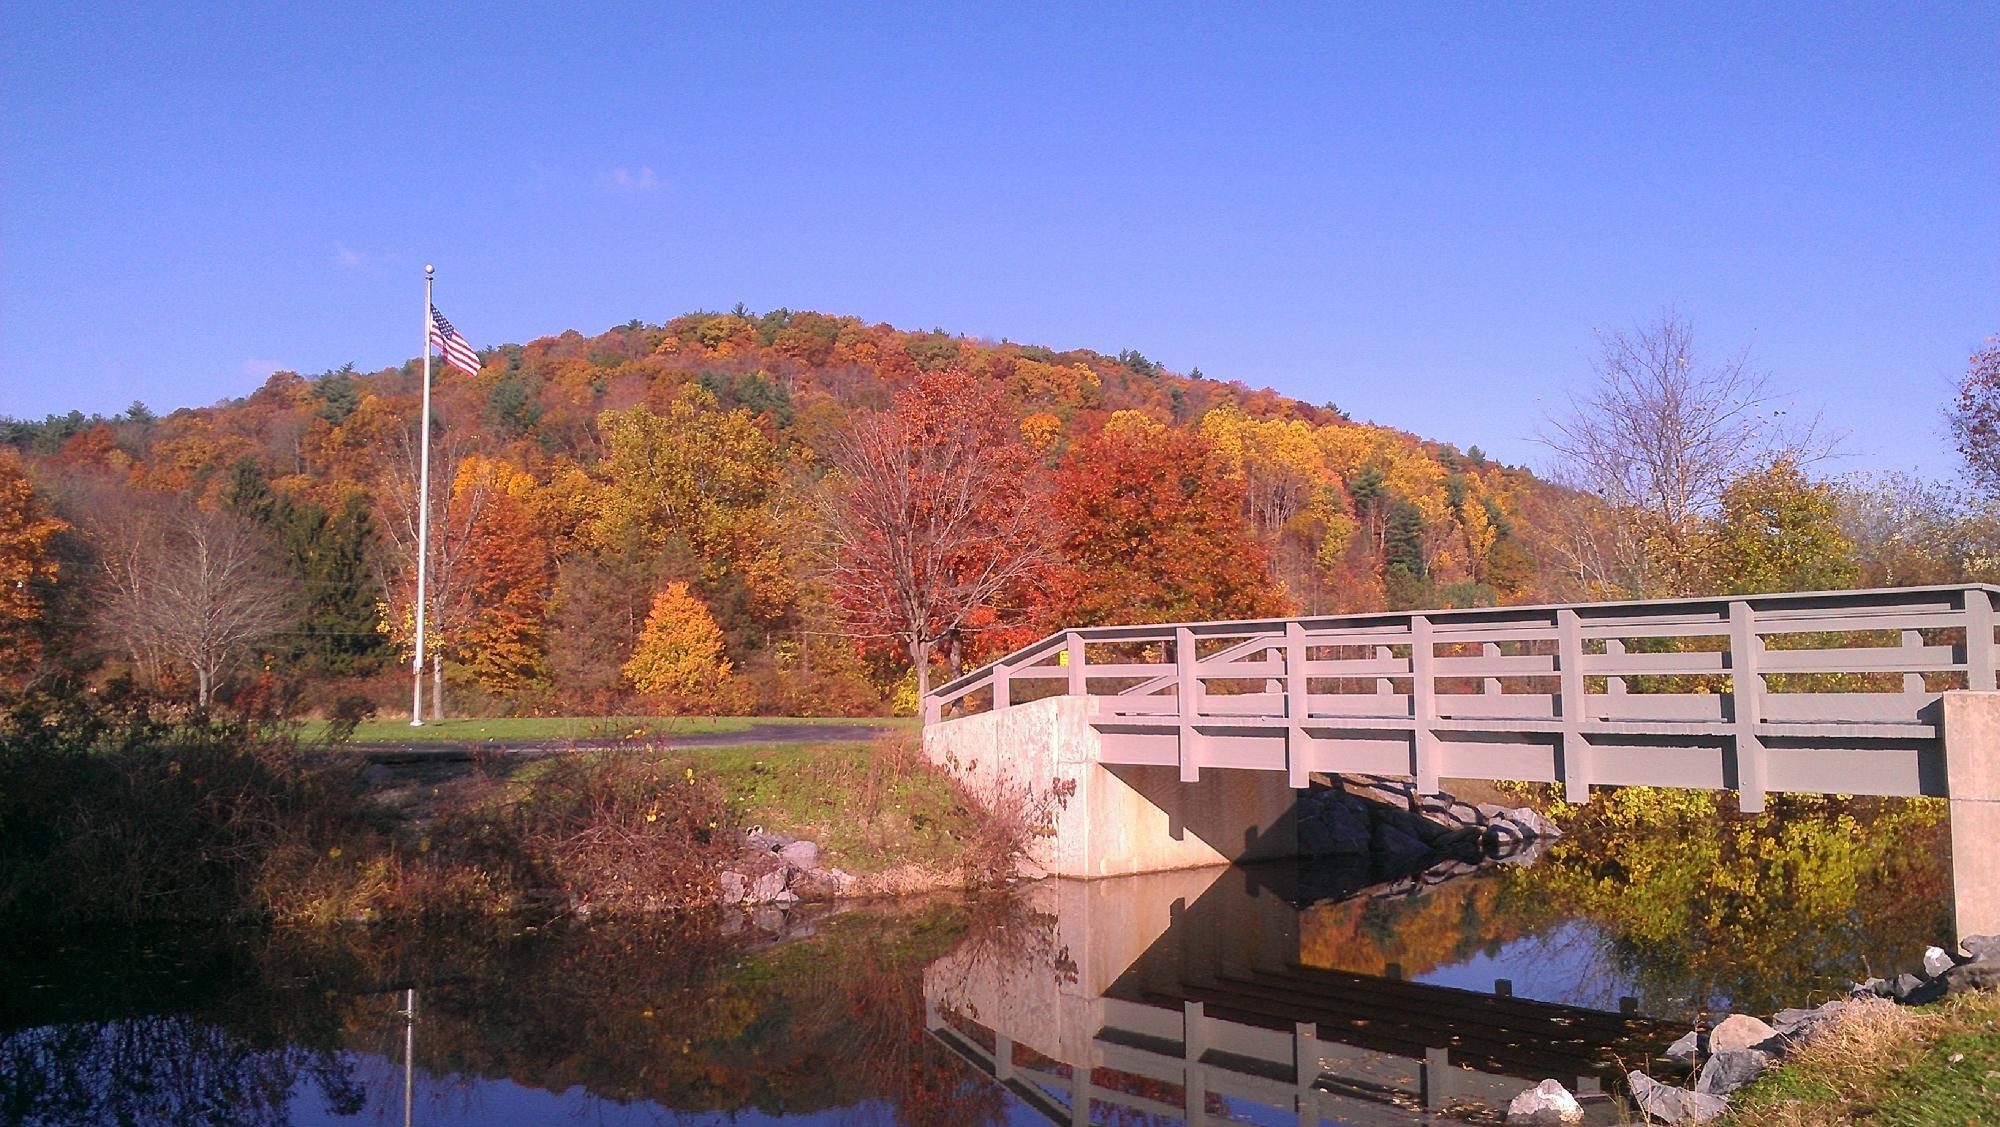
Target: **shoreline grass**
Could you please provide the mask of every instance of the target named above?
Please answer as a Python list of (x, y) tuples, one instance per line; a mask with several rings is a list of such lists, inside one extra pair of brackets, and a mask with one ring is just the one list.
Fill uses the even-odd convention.
[[(488, 741), (557, 740), (653, 739), (671, 743), (674, 737), (740, 733), (759, 725), (802, 726), (879, 727), (914, 730), (918, 723), (911, 717), (848, 717), (734, 716), (712, 717), (617, 716), (613, 717), (542, 717), (454, 718), (413, 727), (404, 719), (378, 718), (358, 723), (349, 741), (358, 743), (453, 744)], [(309, 725), (303, 735), (308, 739), (324, 739), (329, 726), (321, 723)]]
[(1726, 1124), (1786, 1127), (1864, 1122), (1912, 1125), (2000, 1122), (2000, 992), (1982, 990), (1923, 1007), (1903, 1007), (1884, 999), (1862, 999), (1835, 1016), (1780, 1064), (1733, 1098)]

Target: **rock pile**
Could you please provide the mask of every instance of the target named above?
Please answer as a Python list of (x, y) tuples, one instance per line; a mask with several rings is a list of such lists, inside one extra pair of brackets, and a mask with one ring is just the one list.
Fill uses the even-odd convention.
[(788, 905), (804, 899), (825, 899), (851, 889), (856, 878), (836, 867), (821, 865), (817, 844), (755, 827), (746, 832), (737, 857), (720, 867), (718, 903), (722, 905)]
[(1364, 856), (1416, 858), (1439, 854), (1475, 862), (1488, 858), (1527, 859), (1532, 845), (1561, 835), (1552, 823), (1532, 808), (1463, 802), (1446, 795), (1419, 795), (1410, 780), (1344, 775), (1308, 790), (1298, 801), (1298, 829), (1301, 854), (1312, 857)]
[(1695, 1078), (1691, 1089), (1665, 1084), (1637, 1070), (1629, 1073), (1626, 1080), (1638, 1109), (1652, 1119), (1669, 1124), (1701, 1123), (1716, 1119), (1729, 1109), (1729, 1096), (1752, 1081), (1794, 1047), (1810, 1039), (1816, 1027), (1849, 1005), (1854, 998), (1883, 997), (1908, 1005), (1921, 1005), (1968, 990), (2000, 988), (2000, 936), (1974, 936), (1961, 941), (1962, 955), (1935, 946), (1924, 952), (1923, 973), (1905, 973), (1893, 979), (1871, 978), (1852, 987), (1849, 1000), (1833, 1000), (1811, 1009), (1782, 1009), (1767, 1022), (1747, 1015), (1729, 1015), (1708, 1031), (1692, 1030), (1666, 1049), (1668, 1059), (1687, 1065)]

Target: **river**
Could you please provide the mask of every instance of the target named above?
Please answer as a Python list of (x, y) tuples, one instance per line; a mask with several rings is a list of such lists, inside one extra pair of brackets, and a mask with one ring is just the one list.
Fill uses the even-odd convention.
[[(1044, 881), (1000, 894), (637, 923), (523, 925), (500, 919), (445, 927), (230, 934), (187, 930), (14, 938), (0, 954), (0, 1122), (30, 1124), (618, 1124), (1381, 1123), (1491, 1121), (1509, 1096), (1549, 1076), (1582, 1093), (1609, 1092), (1629, 1067), (1665, 1069), (1654, 1055), (1702, 1013), (1771, 1010), (1837, 995), (1855, 976), (1910, 968), (1949, 923), (1936, 817), (1881, 803), (1858, 815), (1834, 808), (1696, 831), (1622, 825), (1616, 817), (1530, 863), (1393, 872), (1351, 863), (1218, 868), (1092, 882)], [(1616, 1120), (1607, 1098), (1592, 1117)]]

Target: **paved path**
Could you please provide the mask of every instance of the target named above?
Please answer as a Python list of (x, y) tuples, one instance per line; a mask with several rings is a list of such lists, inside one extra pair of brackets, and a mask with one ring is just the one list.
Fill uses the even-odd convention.
[(789, 743), (867, 742), (903, 730), (889, 725), (834, 724), (803, 720), (783, 723), (758, 723), (737, 731), (676, 734), (667, 732), (636, 740), (612, 737), (475, 739), (444, 743), (431, 741), (353, 741), (343, 745), (344, 750), (362, 753), (372, 763), (452, 762), (470, 759), (474, 752), (529, 758), (566, 751), (605, 750), (653, 744), (676, 748), (718, 747)]

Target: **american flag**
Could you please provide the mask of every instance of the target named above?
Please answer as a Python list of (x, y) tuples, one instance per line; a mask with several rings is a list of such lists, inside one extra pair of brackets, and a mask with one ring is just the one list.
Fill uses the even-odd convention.
[(431, 323), (428, 343), (440, 351), (448, 364), (468, 374), (476, 375), (480, 369), (480, 361), (474, 349), (441, 313), (433, 306), (430, 311)]

